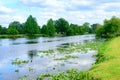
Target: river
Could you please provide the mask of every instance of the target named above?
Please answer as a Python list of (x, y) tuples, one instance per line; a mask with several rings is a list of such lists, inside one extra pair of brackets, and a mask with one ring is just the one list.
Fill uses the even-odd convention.
[[(59, 72), (66, 71), (64, 70), (75, 68), (81, 71), (89, 70), (92, 66), (92, 64), (94, 64), (96, 59), (92, 56), (97, 52), (94, 50), (90, 50), (86, 53), (85, 54), (82, 52), (77, 53), (77, 52), (70, 54), (76, 56), (77, 54), (78, 58), (72, 58), (65, 60), (55, 60), (55, 58), (58, 58), (63, 56), (67, 54), (64, 54), (56, 53), (53, 55), (46, 55), (45, 57), (44, 53), (43, 53), (39, 51), (48, 50), (54, 50), (60, 47), (63, 47), (63, 45), (66, 45), (70, 43), (81, 43), (90, 42), (95, 40), (95, 35), (81, 35), (79, 36), (59, 37), (50, 38), (48, 37), (41, 37), (32, 39), (28, 38), (7, 39), (0, 39), (0, 80), (17, 80), (22, 77), (27, 77), (28, 80), (30, 79), (34, 79), (39, 75), (45, 73), (51, 73), (53, 74)], [(27, 60), (30, 62), (17, 65), (18, 64), (12, 64), (13, 61), (17, 59), (23, 60)]]

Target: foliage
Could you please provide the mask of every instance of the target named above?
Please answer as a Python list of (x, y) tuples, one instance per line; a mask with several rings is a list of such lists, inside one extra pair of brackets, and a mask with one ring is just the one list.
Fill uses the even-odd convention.
[(23, 34), (23, 28), (22, 24), (21, 24), (17, 21), (13, 21), (15, 22), (11, 22), (9, 26), (9, 27), (13, 26), (18, 30), (19, 34)]
[(37, 80), (43, 80), (47, 77), (49, 77), (49, 80), (93, 80), (93, 79), (89, 74), (87, 71), (83, 72), (80, 72), (75, 69), (69, 69), (71, 70), (67, 70), (66, 72), (63, 72), (55, 74), (51, 75), (53, 74), (49, 75), (51, 74), (47, 75), (43, 76), (45, 75), (42, 75), (37, 78)]
[(61, 18), (57, 20), (56, 19), (55, 24), (56, 30), (59, 35), (59, 33), (65, 35), (66, 35), (67, 29), (68, 31), (69, 23), (63, 18)]
[(91, 32), (90, 28), (90, 24), (87, 22), (86, 21), (83, 25), (83, 30), (85, 34), (87, 34)]
[(55, 29), (56, 31), (55, 26), (52, 19), (50, 19), (50, 21), (49, 19), (47, 23), (48, 31), (48, 35), (51, 36), (55, 36)]
[(35, 18), (32, 17), (32, 15), (30, 15), (24, 25), (24, 32), (29, 35), (38, 34), (40, 33), (40, 29)]
[(118, 18), (114, 16), (109, 20), (105, 19), (104, 22), (104, 23), (103, 27), (98, 29), (97, 34), (98, 37), (105, 37), (109, 38), (113, 37), (118, 36), (120, 35), (120, 18)]
[(7, 34), (11, 35), (15, 35), (19, 34), (18, 30), (13, 26), (9, 26), (9, 28), (7, 30)]
[(49, 31), (47, 26), (45, 25), (43, 25), (41, 31), (41, 32), (43, 35), (44, 36), (48, 36), (49, 35)]
[[(15, 34), (27, 34), (31, 36), (31, 35), (36, 34), (40, 34), (41, 32), (42, 36), (54, 37), (55, 36), (69, 36), (76, 35), (89, 34), (93, 33), (91, 34), (96, 34), (97, 37), (105, 38), (109, 38), (119, 36), (120, 34), (120, 18), (114, 16), (110, 19), (109, 20), (105, 19), (103, 25), (97, 23), (95, 24), (90, 25), (90, 23), (86, 22), (82, 25), (73, 24), (69, 24), (69, 22), (63, 18), (59, 18), (58, 20), (54, 20), (50, 19), (47, 21), (47, 24), (44, 24), (40, 30), (40, 26), (38, 26), (36, 19), (31, 15), (27, 18), (26, 22), (21, 24), (20, 22), (16, 21), (14, 21), (9, 24), (9, 28), (8, 29), (4, 27), (0, 26), (0, 34), (6, 34), (6, 33), (14, 35)], [(10, 29), (11, 25), (13, 29), (13, 30)], [(13, 28), (14, 27), (16, 28)], [(11, 30), (8, 30), (9, 29)]]
[(0, 34), (4, 35), (2, 34), (7, 34), (7, 28), (6, 27), (2, 27), (2, 29), (0, 33)]

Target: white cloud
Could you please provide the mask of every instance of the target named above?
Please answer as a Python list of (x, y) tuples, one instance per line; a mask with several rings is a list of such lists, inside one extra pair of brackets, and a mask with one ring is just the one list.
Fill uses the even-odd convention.
[[(114, 15), (116, 16), (120, 16), (120, 1), (118, 0), (85, 0), (20, 0), (17, 2), (21, 5), (20, 6), (19, 8), (15, 10), (15, 9), (8, 8), (5, 6), (0, 6), (0, 13), (3, 12), (3, 14), (0, 14), (1, 15), (0, 17), (2, 20), (0, 20), (0, 24), (8, 24), (10, 21), (17, 20), (21, 22), (25, 22), (27, 17), (31, 14), (34, 18), (35, 16), (38, 21), (38, 24), (41, 25), (46, 24), (46, 23), (49, 18), (53, 18), (53, 20), (57, 19), (62, 17), (69, 21), (71, 23), (79, 24), (83, 24), (85, 22), (96, 23), (102, 23), (105, 18), (109, 18)], [(2, 21), (3, 19), (5, 21)], [(13, 5), (15, 5), (14, 3)], [(16, 10), (16, 14), (15, 12)], [(5, 17), (2, 17), (3, 16)]]
[(0, 14), (9, 13), (13, 12), (13, 10), (4, 6), (0, 4)]
[(0, 25), (1, 23), (4, 27), (8, 27), (9, 24), (13, 21), (18, 21), (22, 23), (26, 21), (25, 20), (23, 17), (19, 16), (14, 16), (6, 14), (2, 14), (4, 15), (0, 15)]

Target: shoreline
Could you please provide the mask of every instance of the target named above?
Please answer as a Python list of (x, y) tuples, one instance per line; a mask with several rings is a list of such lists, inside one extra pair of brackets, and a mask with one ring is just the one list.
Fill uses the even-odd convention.
[(114, 38), (104, 43), (103, 45), (99, 50), (97, 56), (98, 60), (97, 58), (97, 63), (93, 65), (93, 66), (89, 71), (90, 75), (95, 79), (92, 80), (119, 80), (120, 78), (120, 71), (119, 73), (120, 69), (120, 37), (115, 37), (117, 38)]

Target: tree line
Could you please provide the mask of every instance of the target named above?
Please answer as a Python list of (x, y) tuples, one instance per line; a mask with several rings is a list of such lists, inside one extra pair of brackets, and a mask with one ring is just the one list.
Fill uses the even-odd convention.
[(47, 24), (44, 24), (41, 28), (38, 24), (36, 18), (35, 18), (31, 15), (27, 18), (26, 22), (21, 24), (20, 22), (16, 21), (11, 22), (8, 27), (9, 28), (3, 27), (0, 25), (0, 35), (6, 35), (4, 34), (10, 35), (25, 34), (29, 35), (40, 34), (43, 36), (47, 36), (51, 37), (56, 36), (70, 36), (74, 35), (91, 34), (96, 34), (97, 37), (112, 37), (120, 35), (120, 18), (118, 18), (114, 16), (109, 20), (105, 19), (103, 25), (97, 23), (95, 24), (90, 25), (90, 23), (86, 22), (82, 25), (72, 24), (71, 22), (71, 24), (66, 20), (63, 18), (59, 18), (58, 20), (54, 20), (50, 19), (47, 21)]

